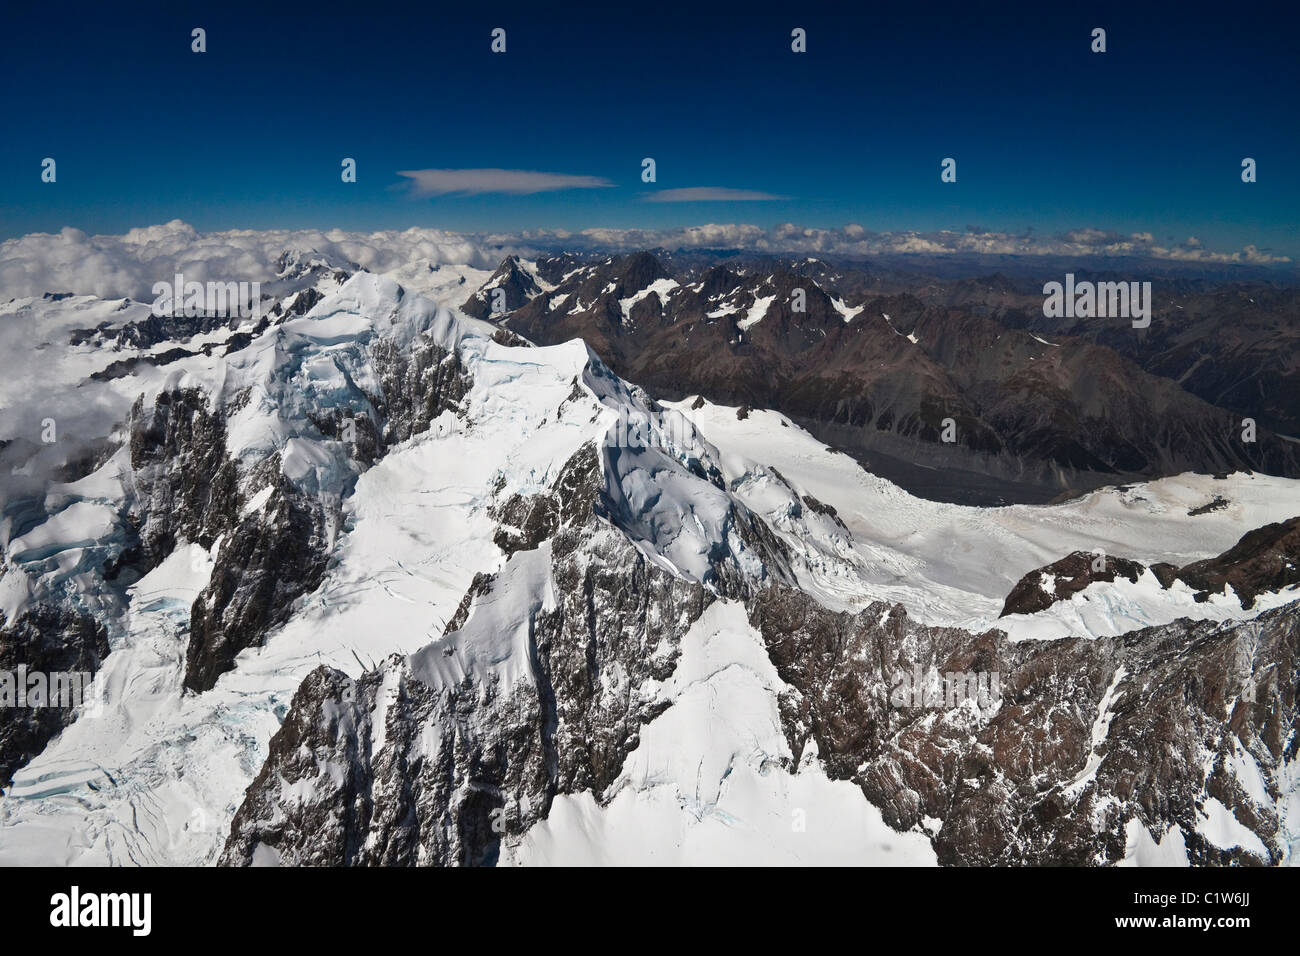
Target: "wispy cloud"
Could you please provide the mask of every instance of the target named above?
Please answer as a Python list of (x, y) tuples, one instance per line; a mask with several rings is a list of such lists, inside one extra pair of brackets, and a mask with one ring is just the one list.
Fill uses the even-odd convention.
[(409, 179), (410, 194), (419, 197), (453, 194), (474, 195), (493, 193), (521, 195), (567, 190), (613, 187), (614, 183), (602, 177), (535, 171), (492, 168), (471, 169), (431, 169), (398, 171), (397, 175)]
[(646, 195), (646, 200), (652, 202), (696, 202), (767, 201), (788, 199), (789, 197), (758, 191), (720, 187), (690, 187), (661, 190)]

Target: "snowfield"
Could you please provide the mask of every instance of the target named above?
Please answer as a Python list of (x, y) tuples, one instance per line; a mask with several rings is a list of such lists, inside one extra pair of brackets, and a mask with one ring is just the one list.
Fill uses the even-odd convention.
[(814, 754), (806, 754), (792, 775), (779, 762), (791, 756), (781, 727), (776, 698), (783, 686), (741, 604), (721, 600), (710, 607), (684, 636), (682, 660), (661, 694), (670, 707), (643, 730), (641, 743), (600, 805), (589, 792), (557, 798), (547, 819), (529, 831), (521, 843), (502, 854), (505, 865), (935, 865), (934, 852), (923, 834), (894, 832), (853, 783), (828, 780)]
[[(777, 411), (750, 410), (742, 420), (735, 409), (689, 398), (667, 406), (685, 414), (720, 452), (727, 480), (737, 485), (739, 498), (778, 527), (785, 496), (771, 493), (773, 468), (799, 491), (835, 508), (853, 540), (844, 560), (856, 570), (845, 580), (842, 563), (822, 562), (827, 549), (809, 556), (800, 583), (829, 605), (855, 609), (877, 599), (902, 603), (917, 620), (978, 630), (995, 625), (1017, 639), (1111, 635), (1184, 617), (1217, 620), (1241, 619), (1300, 597), (1296, 590), (1266, 597), (1248, 613), (1234, 597), (1221, 595), (1199, 604), (1181, 581), (1165, 592), (1150, 573), (1137, 582), (1095, 583), (1072, 598), (1037, 614), (998, 618), (1006, 595), (1024, 575), (1078, 549), (1150, 563), (1166, 561), (1179, 566), (1224, 552), (1248, 530), (1300, 515), (1300, 481), (1259, 474), (1236, 473), (1221, 479), (1190, 473), (1160, 480), (1098, 490), (1064, 504), (984, 508), (930, 501), (915, 497), (889, 481), (866, 472), (850, 456), (832, 451)], [(1227, 499), (1226, 507), (1193, 516), (1187, 512), (1211, 502), (1217, 495)]]

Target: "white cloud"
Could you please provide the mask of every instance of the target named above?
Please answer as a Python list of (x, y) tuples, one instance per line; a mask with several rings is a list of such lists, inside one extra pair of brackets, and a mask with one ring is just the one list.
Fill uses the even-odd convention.
[(450, 194), (475, 195), (494, 193), (521, 195), (575, 189), (605, 188), (615, 186), (610, 180), (601, 177), (521, 170), (483, 168), (479, 169), (431, 169), (398, 171), (397, 175), (408, 178), (411, 195), (425, 197)]
[(338, 264), (353, 263), (378, 273), (418, 260), (495, 268), (504, 253), (468, 235), (432, 229), (414, 229), (356, 233), (333, 230), (237, 230), (202, 234), (180, 220), (131, 231), (121, 236), (88, 236), (79, 230), (65, 229), (57, 234), (34, 234), (0, 243), (0, 296), (6, 298), (56, 292), (72, 292), (110, 298), (129, 296), (141, 301), (152, 301), (152, 285), (178, 272), (195, 281), (266, 281), (274, 277), (276, 260), (284, 250), (316, 250)]
[(421, 228), (364, 233), (339, 230), (236, 230), (202, 234), (181, 220), (134, 230), (119, 236), (91, 236), (70, 227), (56, 234), (34, 234), (0, 243), (0, 300), (55, 291), (151, 301), (153, 284), (179, 271), (195, 281), (266, 281), (274, 277), (274, 263), (284, 250), (318, 251), (331, 261), (383, 272), (419, 261), (494, 269), (507, 253), (535, 256), (546, 250), (621, 252), (649, 248), (728, 248), (775, 254), (869, 257), (909, 254), (1053, 255), (1083, 259), (1096, 256), (1138, 256), (1171, 261), (1223, 264), (1278, 265), (1292, 261), (1252, 245), (1235, 252), (1211, 252), (1197, 238), (1167, 246), (1155, 245), (1147, 233), (1125, 236), (1089, 228), (1054, 237), (987, 232), (873, 232), (856, 223), (833, 229), (803, 227), (788, 223), (766, 228), (751, 224), (707, 224), (659, 230), (599, 228), (579, 231), (543, 230), (496, 234), (468, 234)]

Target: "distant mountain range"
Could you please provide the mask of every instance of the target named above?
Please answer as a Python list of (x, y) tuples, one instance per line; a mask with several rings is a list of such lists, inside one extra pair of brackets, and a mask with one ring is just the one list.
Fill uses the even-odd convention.
[[(1288, 476), (1300, 475), (1300, 446), (1275, 432), (1300, 433), (1300, 292), (1295, 287), (1239, 282), (1226, 285), (1174, 278), (1156, 282), (1151, 327), (1135, 330), (1127, 319), (1044, 319), (1042, 286), (996, 274), (982, 279), (944, 279), (812, 258), (712, 261), (698, 252), (685, 260), (643, 252), (595, 259), (565, 254), (529, 262), (512, 255), (461, 306), (467, 314), (493, 321), (541, 345), (581, 337), (618, 373), (662, 396), (699, 395), (719, 403), (778, 409), (818, 436), (918, 494), (978, 504), (1048, 500), (1120, 481), (1195, 471), (1218, 473), (1244, 468)], [(1253, 441), (1245, 440), (1244, 418), (1254, 418)], [(1083, 278), (1134, 278), (1079, 271)]]

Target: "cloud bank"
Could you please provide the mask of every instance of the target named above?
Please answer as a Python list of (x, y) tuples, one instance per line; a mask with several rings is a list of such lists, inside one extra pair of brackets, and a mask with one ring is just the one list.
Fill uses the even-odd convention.
[(120, 236), (90, 236), (78, 229), (66, 228), (57, 234), (34, 234), (0, 243), (0, 298), (37, 295), (47, 292), (72, 292), (110, 298), (128, 296), (143, 301), (152, 301), (151, 286), (179, 271), (193, 281), (266, 281), (274, 277), (276, 260), (285, 250), (317, 250), (332, 262), (355, 265), (380, 273), (420, 260), (495, 268), (501, 257), (467, 235), (432, 229), (364, 233), (335, 230), (237, 230), (202, 234), (180, 220), (135, 230)]
[(945, 230), (924, 233), (912, 231), (875, 232), (855, 223), (836, 228), (811, 228), (788, 223), (768, 228), (742, 224), (713, 224), (661, 230), (623, 229), (589, 229), (576, 232), (540, 231), (481, 237), (493, 241), (528, 242), (545, 249), (560, 246), (575, 250), (616, 251), (651, 248), (723, 248), (771, 254), (803, 254), (851, 257), (876, 257), (896, 255), (991, 255), (1089, 257), (1131, 257), (1214, 264), (1282, 265), (1292, 262), (1288, 256), (1276, 256), (1251, 244), (1235, 252), (1215, 252), (1207, 249), (1194, 236), (1181, 243), (1158, 244), (1150, 232), (1123, 234), (1090, 228), (1049, 236), (1034, 233), (1012, 234), (970, 227), (964, 232)]
[(424, 228), (370, 232), (295, 230), (200, 232), (178, 220), (113, 236), (93, 236), (69, 227), (56, 234), (34, 234), (0, 243), (0, 299), (63, 292), (150, 301), (152, 284), (180, 272), (195, 281), (266, 281), (274, 277), (276, 259), (286, 250), (319, 251), (331, 261), (383, 273), (417, 261), (494, 269), (508, 253), (532, 256), (555, 250), (614, 252), (651, 248), (684, 249), (734, 249), (758, 253), (881, 258), (893, 255), (993, 255), (1089, 257), (1143, 257), (1174, 262), (1270, 266), (1289, 264), (1290, 258), (1271, 255), (1250, 245), (1236, 252), (1213, 252), (1193, 236), (1180, 243), (1159, 244), (1148, 232), (1126, 235), (1094, 229), (1078, 229), (1057, 236), (1015, 235), (969, 227), (965, 232), (873, 232), (856, 223), (829, 230), (784, 224), (769, 228), (745, 224), (711, 224), (662, 230), (598, 229), (490, 234), (467, 234)]

